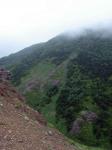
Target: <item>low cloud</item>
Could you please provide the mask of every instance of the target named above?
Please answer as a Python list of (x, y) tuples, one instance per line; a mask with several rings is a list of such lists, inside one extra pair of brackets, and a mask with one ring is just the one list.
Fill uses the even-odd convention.
[(111, 31), (111, 27), (112, 23), (111, 24), (112, 16), (112, 1), (110, 0), (96, 0), (92, 1), (88, 0), (54, 0), (12, 0), (9, 1), (5, 0), (0, 2), (0, 57), (4, 56), (17, 51), (29, 45), (41, 42), (46, 41), (56, 35), (66, 31), (73, 32), (75, 31), (77, 33), (85, 29), (90, 28), (100, 29), (105, 28), (109, 28)]

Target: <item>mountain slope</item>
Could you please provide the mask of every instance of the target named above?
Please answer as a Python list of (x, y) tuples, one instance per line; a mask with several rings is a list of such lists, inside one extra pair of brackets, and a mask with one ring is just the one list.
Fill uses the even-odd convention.
[[(75, 39), (68, 38), (64, 35), (60, 35), (53, 39), (48, 41), (48, 42), (40, 44), (35, 45), (25, 49), (15, 54), (13, 54), (7, 57), (0, 59), (0, 67), (4, 67), (9, 69), (12, 70), (14, 77), (14, 82), (17, 86), (18, 85), (21, 83), (21, 78), (29, 73), (31, 69), (37, 65), (37, 64), (41, 63), (45, 63), (47, 62), (53, 64), (55, 68), (64, 61), (68, 59), (72, 53), (73, 52), (74, 52)], [(76, 52), (78, 50), (76, 49), (75, 49)]]
[[(76, 149), (72, 146), (65, 140), (64, 136), (54, 129), (51, 129), (45, 126), (42, 121), (43, 120), (41, 116), (41, 121), (38, 121), (38, 120), (37, 116), (40, 117), (37, 111), (37, 115), (35, 119), (35, 114), (33, 110), (29, 108), (25, 109), (25, 108), (29, 106), (25, 106), (25, 104), (23, 104), (22, 99), (21, 97), (9, 83), (0, 83), (0, 136), (0, 149), (5, 149), (10, 150), (8, 149), (15, 150), (19, 150), (23, 149), (28, 150), (48, 150), (52, 149), (59, 150), (68, 150), (68, 149), (72, 150)], [(24, 109), (23, 111), (23, 107), (24, 105)]]
[[(0, 59), (0, 65), (5, 67), (12, 71), (13, 75), (13, 82), (17, 87), (24, 95), (26, 97), (26, 101), (30, 106), (39, 111), (44, 115), (46, 119), (62, 132), (69, 137), (82, 143), (91, 146), (96, 146), (103, 147), (107, 150), (111, 150), (111, 135), (112, 122), (111, 118), (112, 110), (112, 103), (111, 99), (112, 95), (111, 89), (112, 69), (112, 35), (107, 36), (106, 32), (94, 31), (89, 31), (77, 36), (72, 36), (60, 35), (48, 41), (48, 42), (36, 45), (34, 50), (32, 46), (18, 53), (5, 58)], [(12, 58), (14, 62), (9, 63)], [(19, 56), (21, 53), (21, 57)]]
[(98, 146), (98, 145), (110, 150), (112, 149), (112, 86), (111, 82), (112, 76), (112, 37), (99, 37), (92, 35), (91, 38), (87, 34), (88, 42), (85, 43), (86, 37), (83, 41), (85, 44), (86, 49), (80, 52), (77, 57), (70, 60), (67, 66), (67, 71), (66, 76), (65, 83), (60, 92), (58, 98), (56, 102), (56, 116), (58, 120), (64, 120), (65, 125), (67, 129), (67, 132), (71, 134), (74, 138), (79, 140), (87, 145)]

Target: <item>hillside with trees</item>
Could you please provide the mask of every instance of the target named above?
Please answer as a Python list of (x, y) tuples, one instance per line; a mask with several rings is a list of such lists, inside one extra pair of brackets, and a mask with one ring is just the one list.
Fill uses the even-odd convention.
[(4, 67), (12, 71), (13, 77), (12, 81), (15, 86), (23, 93), (27, 100), (26, 101), (30, 106), (39, 111), (42, 112), (46, 119), (63, 133), (67, 136), (73, 140), (85, 145), (104, 148), (106, 150), (112, 150), (112, 82), (112, 34), (108, 35), (106, 31), (92, 31), (88, 30), (83, 33), (79, 35), (75, 36), (71, 36), (66, 34), (62, 34), (52, 39), (47, 42), (34, 45), (23, 50), (17, 53), (4, 58), (0, 59), (0, 67)]

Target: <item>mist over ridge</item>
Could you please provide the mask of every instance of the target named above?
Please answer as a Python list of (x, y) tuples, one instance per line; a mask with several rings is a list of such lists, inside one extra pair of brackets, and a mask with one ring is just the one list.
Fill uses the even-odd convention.
[(69, 30), (72, 31), (72, 30), (76, 32), (88, 28), (100, 28), (107, 27), (107, 28), (111, 27), (112, 13), (112, 1), (110, 0), (95, 0), (91, 2), (90, 0), (83, 0), (85, 1), (79, 0), (66, 0), (66, 2), (63, 0), (51, 1), (53, 0), (28, 0), (30, 1), (24, 0), (19, 0), (21, 1), (14, 0), (10, 0), (10, 3), (6, 0), (5, 0), (0, 3), (0, 19), (1, 17), (0, 24), (0, 57), (5, 56), (18, 51), (33, 44), (44, 42), (50, 39), (63, 32), (65, 32)]

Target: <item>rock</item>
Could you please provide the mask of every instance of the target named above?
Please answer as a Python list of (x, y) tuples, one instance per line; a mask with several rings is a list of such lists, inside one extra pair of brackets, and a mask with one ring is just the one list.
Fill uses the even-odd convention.
[(28, 121), (29, 121), (29, 118), (26, 116), (23, 118)]
[(8, 135), (6, 135), (2, 138), (7, 139)]
[(70, 132), (72, 135), (76, 135), (80, 133), (81, 128), (84, 126), (85, 122), (94, 122), (97, 118), (97, 114), (91, 111), (81, 111), (80, 114), (79, 118), (78, 118), (74, 121), (71, 129)]
[(96, 120), (98, 117), (96, 113), (91, 111), (82, 111), (81, 113), (81, 117), (88, 122), (92, 122)]
[(3, 105), (0, 101), (0, 106), (3, 107)]
[(85, 121), (81, 118), (77, 118), (73, 123), (72, 128), (70, 132), (72, 135), (76, 135), (80, 133), (81, 128), (83, 125)]
[(48, 133), (48, 135), (52, 136), (53, 134), (54, 133), (50, 130), (46, 133)]
[(46, 144), (45, 140), (44, 142), (43, 140), (42, 143)]
[(8, 133), (11, 134), (13, 132), (10, 130), (8, 130)]

